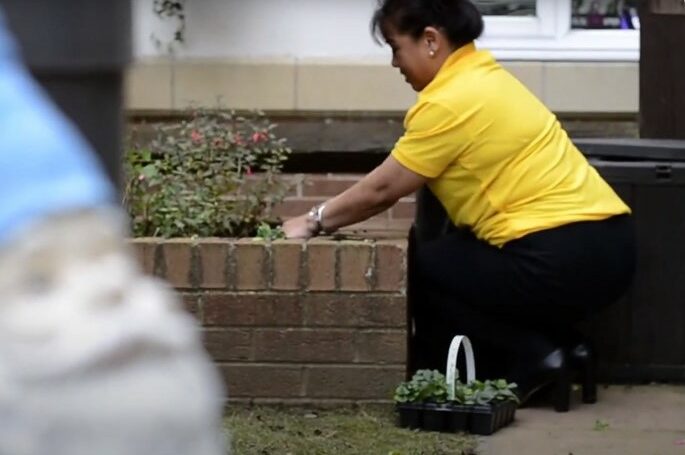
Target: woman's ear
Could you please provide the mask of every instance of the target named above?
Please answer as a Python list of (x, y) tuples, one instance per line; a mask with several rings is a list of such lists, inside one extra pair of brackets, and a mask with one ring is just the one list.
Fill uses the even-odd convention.
[(441, 32), (437, 28), (429, 26), (424, 29), (423, 37), (422, 37), (428, 52), (431, 57), (435, 56), (445, 45), (445, 38)]

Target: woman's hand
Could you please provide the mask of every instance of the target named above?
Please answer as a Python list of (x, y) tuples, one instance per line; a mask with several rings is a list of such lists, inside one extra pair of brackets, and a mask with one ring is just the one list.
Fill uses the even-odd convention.
[[(367, 219), (389, 208), (401, 198), (414, 192), (428, 182), (427, 178), (412, 171), (405, 167), (391, 155), (380, 165), (369, 174), (339, 195), (326, 201), (324, 206), (317, 206), (307, 215), (303, 215), (289, 220), (281, 226), (287, 238), (309, 238), (317, 234), (321, 231), (330, 233), (341, 227), (347, 226)], [(316, 211), (320, 207), (325, 207), (320, 211)]]
[(307, 239), (313, 236), (313, 234), (315, 227), (307, 214), (305, 214), (288, 220), (282, 224), (282, 229), (288, 239), (295, 238), (302, 238)]

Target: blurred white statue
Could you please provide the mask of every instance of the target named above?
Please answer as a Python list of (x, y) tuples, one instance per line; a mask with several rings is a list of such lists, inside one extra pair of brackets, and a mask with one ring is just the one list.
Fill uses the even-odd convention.
[(227, 453), (221, 423), (224, 393), (218, 374), (203, 349), (194, 320), (184, 312), (174, 293), (159, 280), (143, 275), (124, 240), (127, 233), (125, 217), (114, 201), (113, 191), (88, 146), (50, 102), (21, 65), (0, 16), (0, 454), (17, 455), (217, 455)]

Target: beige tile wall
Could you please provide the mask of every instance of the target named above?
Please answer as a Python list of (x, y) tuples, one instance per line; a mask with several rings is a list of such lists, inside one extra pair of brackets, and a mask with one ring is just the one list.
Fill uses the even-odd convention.
[(558, 63), (544, 65), (544, 79), (543, 98), (551, 109), (575, 112), (637, 112), (639, 103), (639, 67), (637, 63), (604, 63), (600, 65), (593, 63)]
[(239, 61), (228, 62), (206, 61), (183, 61), (175, 65), (174, 83), (172, 88), (173, 98), (173, 108), (177, 109), (196, 104), (211, 106), (219, 104), (237, 109), (292, 110), (295, 104), (295, 90), (294, 92), (296, 68), (293, 61), (275, 61), (261, 62)]
[(136, 64), (129, 68), (126, 83), (126, 99), (127, 107), (132, 110), (164, 110), (169, 109), (173, 106), (172, 79), (171, 63), (162, 61), (149, 61)]
[[(221, 106), (238, 109), (257, 109), (283, 111), (364, 111), (392, 112), (403, 111), (412, 105), (415, 95), (396, 70), (385, 63), (362, 61), (347, 61), (279, 59), (264, 61), (240, 60), (184, 60), (172, 63), (162, 60), (137, 62), (129, 70), (127, 80), (127, 107), (134, 111), (181, 109), (190, 105)], [(560, 113), (635, 113), (638, 109), (638, 63), (580, 62), (504, 62), (505, 66), (553, 110)]]
[(295, 109), (300, 110), (353, 111), (357, 110), (368, 111), (404, 111), (415, 102), (416, 94), (406, 83), (397, 70), (386, 64), (343, 62), (331, 62), (312, 60), (298, 62), (296, 91), (297, 95)]

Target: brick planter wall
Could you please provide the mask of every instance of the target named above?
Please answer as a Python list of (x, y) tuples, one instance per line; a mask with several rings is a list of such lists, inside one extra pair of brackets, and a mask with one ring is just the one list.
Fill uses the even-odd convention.
[(215, 239), (187, 240), (131, 239), (145, 272), (167, 279), (180, 293), (186, 307), (202, 323), (205, 346), (224, 374), (231, 401), (253, 401), (258, 403), (325, 404), (389, 401), (396, 384), (404, 378), (406, 352), (406, 240), (367, 240), (363, 241), (315, 239), (308, 241), (277, 241), (270, 243), (248, 239)]

